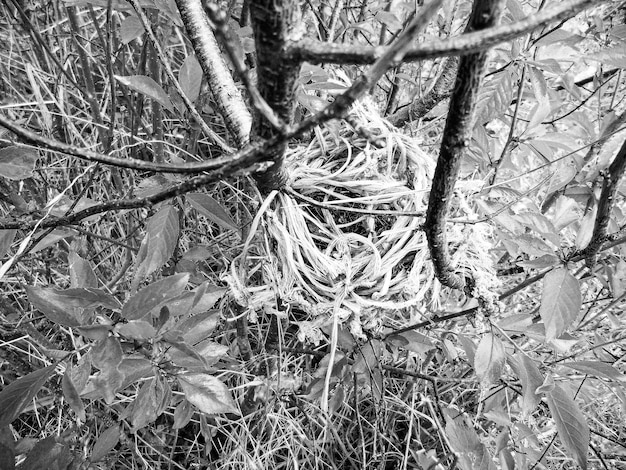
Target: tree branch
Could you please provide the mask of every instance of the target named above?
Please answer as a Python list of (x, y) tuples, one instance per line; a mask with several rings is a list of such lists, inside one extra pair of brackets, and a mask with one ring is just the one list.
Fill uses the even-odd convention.
[(398, 111), (389, 117), (389, 121), (395, 126), (400, 127), (408, 121), (412, 121), (423, 117), (439, 103), (449, 97), (456, 77), (459, 60), (457, 57), (449, 57), (446, 61), (440, 74), (431, 88), (424, 96)]
[(209, 139), (227, 152), (233, 151), (222, 138), (210, 128), (197, 110), (195, 106), (184, 92), (179, 82), (176, 78), (169, 62), (152, 28), (149, 20), (140, 4), (139, 0), (128, 0), (137, 13), (140, 20), (149, 37), (152, 44), (160, 61), (163, 66), (170, 81), (180, 96), (188, 111), (198, 124)]
[[(424, 227), (436, 276), (443, 285), (457, 289), (466, 287), (465, 280), (455, 272), (448, 249), (446, 233), (446, 217), (455, 183), (458, 177), (462, 157), (470, 144), (474, 120), (474, 111), (478, 95), (484, 75), (487, 56), (487, 52), (480, 52), (461, 57), (458, 70), (455, 90), (452, 96), (438, 160), (432, 184)], [(468, 25), (469, 31), (491, 26), (497, 22), (503, 8), (502, 0), (475, 0)]]
[(203, 7), (201, 0), (175, 0), (195, 52), (216, 102), (218, 110), (223, 118), (227, 128), (234, 137), (239, 149), (248, 143), (251, 124), (251, 117), (246, 107), (240, 92), (235, 85), (232, 77), (221, 54), (216, 40)]
[(608, 227), (612, 210), (615, 204), (615, 199), (621, 178), (626, 170), (626, 141), (625, 141), (608, 169), (608, 173), (604, 178), (601, 194), (599, 200), (598, 207), (593, 234), (591, 240), (587, 246), (580, 254), (584, 255), (588, 266), (593, 266), (597, 254), (603, 242), (606, 241)]
[[(528, 33), (550, 22), (572, 17), (581, 11), (588, 8), (612, 1), (613, 0), (569, 0), (558, 4), (554, 8), (543, 10), (518, 22), (490, 28), (435, 42), (425, 43), (411, 48), (405, 55), (405, 61), (419, 61), (444, 56), (459, 55), (481, 51), (511, 40)], [(285, 59), (318, 63), (359, 64), (371, 64), (380, 58), (388, 48), (384, 47), (367, 47), (360, 45), (347, 45), (305, 39), (285, 45)]]

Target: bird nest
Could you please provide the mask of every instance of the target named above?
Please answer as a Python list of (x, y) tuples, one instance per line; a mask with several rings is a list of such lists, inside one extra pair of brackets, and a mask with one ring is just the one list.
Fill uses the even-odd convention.
[[(366, 101), (355, 104), (348, 123), (318, 131), (309, 146), (298, 146), (287, 151), (286, 168), (289, 179), (286, 190), (272, 193), (262, 206), (253, 225), (245, 252), (258, 227), (262, 227), (264, 236), (256, 272), (263, 278), (253, 287), (246, 287), (250, 268), (234, 270), (228, 279), (239, 301), (254, 312), (275, 304), (276, 298), (306, 312), (308, 319), (299, 322), (301, 339), (317, 342), (323, 337), (320, 328), (332, 319), (342, 324), (348, 322), (351, 332), (360, 338), (365, 330), (378, 330), (382, 325), (401, 326), (422, 319), (426, 309), (438, 309), (450, 292), (442, 289), (435, 277), (425, 235), (422, 229), (435, 162), (434, 157), (423, 151), (415, 139), (404, 134), (380, 117), (372, 103)], [(453, 260), (460, 271), (469, 270), (475, 278), (495, 282), (488, 253), (491, 246), (487, 224), (451, 224), (447, 239), (453, 250)], [(452, 205), (453, 215), (476, 216), (466, 199), (467, 190), (456, 190)]]

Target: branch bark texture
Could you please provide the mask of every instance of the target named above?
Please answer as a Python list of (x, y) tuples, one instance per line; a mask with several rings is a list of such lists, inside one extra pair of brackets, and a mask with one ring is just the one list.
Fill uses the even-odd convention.
[[(287, 60), (282, 53), (287, 42), (298, 40), (302, 36), (299, 2), (288, 0), (253, 0), (249, 3), (257, 53), (257, 75), (258, 91), (280, 120), (288, 124), (293, 123), (295, 87), (299, 74), (301, 62)], [(287, 147), (286, 138), (281, 144), (271, 149), (271, 153), (266, 157), (274, 163), (267, 170), (255, 176), (260, 192), (266, 194), (285, 185), (286, 179), (283, 168), (284, 155)], [(253, 126), (253, 138), (257, 140), (274, 138), (282, 132), (261, 113), (256, 111)]]
[(251, 118), (240, 92), (237, 88), (222, 56), (212, 29), (209, 24), (207, 16), (203, 8), (201, 0), (175, 0), (195, 52), (216, 102), (217, 107), (224, 120), (226, 127), (234, 138), (238, 148), (245, 146), (249, 140), (251, 124)]
[[(459, 171), (462, 157), (470, 144), (474, 122), (474, 112), (478, 95), (485, 73), (487, 52), (479, 52), (461, 57), (459, 65), (455, 88), (452, 96), (438, 160), (432, 184), (424, 227), (437, 277), (443, 285), (458, 289), (465, 287), (465, 279), (456, 273), (450, 257), (446, 234), (446, 218), (455, 184)], [(503, 7), (503, 0), (475, 0), (468, 24), (468, 30), (478, 30), (492, 26), (499, 20)]]

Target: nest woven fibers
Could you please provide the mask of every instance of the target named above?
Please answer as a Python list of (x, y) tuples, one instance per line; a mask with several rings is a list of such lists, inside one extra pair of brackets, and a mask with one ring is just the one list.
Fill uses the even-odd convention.
[[(382, 325), (400, 327), (422, 319), (427, 310), (436, 310), (453, 295), (460, 295), (441, 288), (435, 277), (425, 235), (421, 227), (427, 207), (430, 185), (436, 162), (434, 157), (421, 150), (416, 139), (404, 134), (381, 117), (372, 102), (366, 100), (354, 105), (348, 124), (344, 121), (333, 129), (318, 130), (310, 145), (292, 148), (287, 156), (286, 171), (289, 176), (288, 190), (272, 193), (261, 207), (253, 225), (244, 253), (244, 259), (257, 227), (261, 227), (265, 236), (256, 270), (250, 268), (253, 256), (239, 264), (227, 278), (236, 299), (252, 313), (274, 304), (276, 297), (308, 313), (309, 320), (299, 322), (300, 339), (318, 343), (322, 338), (321, 327), (331, 321), (348, 324), (353, 335), (362, 338), (364, 330), (379, 330)], [(491, 247), (488, 224), (449, 224), (448, 240), (453, 250), (453, 261), (460, 271), (469, 270), (476, 279), (486, 279), (489, 285), (495, 282), (488, 251)], [(466, 198), (475, 185), (461, 184), (453, 199), (451, 214), (468, 218), (477, 216)], [(254, 287), (247, 286), (252, 272), (261, 270), (262, 281)]]

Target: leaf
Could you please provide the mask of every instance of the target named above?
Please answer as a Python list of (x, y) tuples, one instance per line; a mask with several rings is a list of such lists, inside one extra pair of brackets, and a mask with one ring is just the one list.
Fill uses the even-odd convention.
[(485, 446), (480, 440), (475, 430), (469, 427), (464, 421), (463, 417), (456, 410), (450, 409), (445, 409), (444, 413), (446, 420), (445, 432), (452, 451), (454, 452), (458, 459), (457, 464), (461, 470), (496, 470), (496, 467)]
[(76, 414), (79, 420), (84, 423), (86, 421), (86, 417), (84, 405), (74, 384), (71, 377), (71, 368), (67, 367), (63, 376), (62, 385), (63, 394), (70, 407)]
[(50, 321), (64, 326), (73, 327), (80, 326), (86, 323), (87, 317), (83, 318), (76, 309), (83, 309), (98, 306), (103, 306), (114, 309), (119, 306), (115, 298), (98, 289), (86, 288), (78, 288), (62, 290), (33, 286), (27, 286), (26, 289), (29, 300), (35, 308), (42, 312)]
[(238, 408), (225, 384), (215, 377), (211, 375), (203, 373), (187, 373), (178, 375), (178, 381), (187, 400), (197, 407), (201, 411), (208, 414), (229, 413), (240, 414)]
[(144, 33), (145, 29), (139, 18), (133, 15), (130, 15), (121, 22), (120, 29), (120, 37), (122, 44), (127, 44), (133, 40), (137, 38)]
[(557, 338), (570, 327), (577, 318), (581, 305), (581, 294), (578, 280), (573, 276), (569, 272), (566, 268), (562, 267), (553, 270), (544, 277), (542, 295), (540, 309), (540, 315), (545, 325), (547, 343)]
[(197, 59), (194, 55), (189, 55), (184, 61), (179, 71), (178, 80), (183, 91), (190, 101), (194, 102), (199, 97), (203, 73), (200, 65)]
[(160, 405), (162, 398), (157, 396), (156, 387), (156, 377), (153, 377), (151, 380), (144, 382), (139, 391), (132, 406), (132, 410), (130, 418), (132, 425), (131, 432), (136, 432), (140, 429), (155, 421), (158, 417), (157, 410)]
[(613, 366), (604, 362), (598, 361), (578, 361), (576, 362), (569, 362), (561, 363), (560, 365), (576, 370), (585, 374), (601, 377), (611, 380), (623, 381), (626, 380), (626, 375), (623, 374)]
[(91, 356), (92, 365), (98, 369), (105, 371), (115, 369), (121, 363), (123, 356), (123, 351), (119, 339), (112, 336), (110, 336), (100, 341), (92, 347), (90, 352)]
[(4, 387), (0, 394), (0, 428), (7, 426), (18, 416), (26, 405), (31, 402), (38, 392), (54, 371), (56, 365), (52, 365), (47, 367), (33, 372), (16, 380)]
[(40, 470), (44, 468), (47, 470), (67, 470), (72, 459), (69, 447), (59, 438), (55, 436), (51, 436), (37, 442), (28, 455), (26, 459), (20, 466), (20, 470)]
[(579, 219), (577, 202), (570, 198), (565, 196), (561, 196), (557, 199), (555, 213), (553, 217), (553, 223), (557, 232), (573, 222)]
[(0, 259), (2, 259), (5, 255), (11, 246), (15, 238), (17, 231), (16, 229), (11, 229), (9, 230), (0, 230)]
[(78, 287), (97, 288), (98, 284), (98, 280), (89, 262), (83, 258), (79, 256), (73, 249), (68, 256), (71, 285), (73, 287)]
[(526, 417), (535, 410), (541, 400), (541, 396), (536, 390), (543, 384), (544, 379), (535, 362), (525, 354), (521, 353), (517, 353), (512, 359), (511, 364), (519, 378), (522, 386), (522, 416)]
[(194, 410), (190, 402), (184, 398), (176, 407), (174, 413), (174, 421), (172, 427), (174, 429), (179, 429), (187, 425), (193, 416)]
[(91, 462), (97, 462), (101, 460), (119, 443), (120, 437), (120, 425), (115, 425), (108, 428), (100, 434), (93, 447), (90, 459)]
[(228, 213), (227, 213), (217, 201), (207, 194), (203, 193), (188, 193), (186, 198), (192, 206), (201, 214), (222, 227), (231, 230), (238, 231), (239, 229)]
[(411, 331), (391, 335), (385, 340), (397, 347), (401, 347), (409, 351), (419, 354), (423, 354), (435, 348), (435, 346), (429, 338), (419, 332)]
[(576, 402), (559, 386), (555, 385), (552, 391), (548, 394), (547, 399), (548, 405), (552, 416), (555, 422), (559, 438), (581, 467), (586, 470), (587, 466), (587, 456), (590, 438), (590, 433), (588, 425)]
[(175, 275), (164, 278), (145, 287), (132, 296), (124, 305), (121, 312), (122, 317), (128, 320), (137, 320), (145, 316), (153, 310), (162, 306), (183, 292), (189, 280), (189, 273), (180, 273)]
[(175, 110), (172, 102), (161, 86), (151, 78), (147, 76), (141, 75), (123, 76), (115, 75), (116, 80), (135, 91), (139, 92), (156, 101), (169, 111), (174, 112)]
[(32, 253), (36, 253), (48, 247), (49, 247), (66, 238), (74, 236), (78, 234), (78, 232), (72, 229), (66, 228), (55, 228), (51, 233), (47, 235), (29, 251)]
[(133, 286), (135, 287), (154, 271), (164, 265), (171, 257), (178, 241), (179, 229), (178, 211), (172, 205), (167, 205), (162, 208), (148, 220), (146, 228), (146, 235), (142, 241), (139, 253), (137, 259), (138, 267), (133, 280)]
[(575, 245), (578, 250), (582, 250), (588, 246), (592, 239), (595, 226), (596, 217), (598, 205), (594, 205), (593, 209), (585, 214), (581, 222), (576, 238)]
[(506, 359), (506, 355), (504, 347), (501, 341), (491, 333), (487, 333), (482, 338), (476, 350), (474, 361), (474, 367), (477, 375), (483, 384), (489, 385), (499, 382)]
[(38, 151), (34, 149), (15, 146), (10, 146), (0, 150), (0, 176), (12, 180), (19, 181), (31, 177), (37, 160), (39, 156)]
[(515, 90), (513, 83), (513, 72), (507, 68), (498, 73), (489, 81), (484, 86), (480, 91), (476, 109), (477, 123), (484, 124), (497, 118), (501, 117), (508, 108), (513, 98), (513, 94)]
[(152, 324), (143, 320), (135, 320), (124, 324), (116, 325), (116, 329), (120, 334), (126, 338), (140, 341), (144, 341), (156, 337), (156, 330)]

